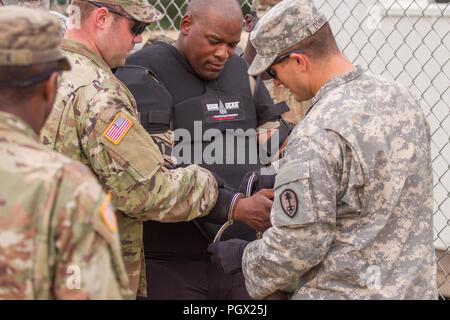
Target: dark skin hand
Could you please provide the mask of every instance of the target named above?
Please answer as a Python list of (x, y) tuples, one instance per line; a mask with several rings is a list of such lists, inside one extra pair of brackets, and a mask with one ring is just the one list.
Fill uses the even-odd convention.
[(248, 65), (251, 65), (256, 55), (256, 51), (250, 41), (250, 34), (253, 30), (257, 22), (257, 18), (251, 14), (247, 14), (245, 18), (244, 23), (244, 28), (246, 32), (249, 32), (249, 38), (243, 53), (242, 58), (246, 61)]
[[(250, 66), (252, 63), (257, 54), (255, 49), (250, 40), (250, 33), (253, 31), (256, 24), (258, 20), (258, 18), (257, 18), (251, 14), (247, 14), (244, 20), (244, 28), (246, 32), (249, 32), (249, 38), (247, 42), (246, 46), (242, 55), (242, 57), (247, 63)], [(270, 78), (265, 72), (260, 75), (261, 76), (263, 80), (269, 80)]]
[(264, 231), (271, 227), (270, 218), (270, 212), (272, 207), (274, 196), (274, 190), (263, 189), (248, 198), (242, 198), (237, 201), (235, 208), (232, 214), (233, 219), (240, 221), (244, 223), (257, 231), (263, 232)]

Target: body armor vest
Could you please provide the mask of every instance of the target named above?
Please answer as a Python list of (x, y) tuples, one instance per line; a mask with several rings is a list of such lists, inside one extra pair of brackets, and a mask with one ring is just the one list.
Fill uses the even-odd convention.
[[(184, 57), (172, 46), (162, 43), (155, 44), (136, 53), (129, 58), (125, 67), (118, 70), (117, 76), (125, 82), (136, 98), (143, 126), (151, 133), (155, 133), (170, 129), (175, 131), (175, 146), (173, 154), (178, 160), (178, 166), (187, 166), (195, 163), (221, 176), (231, 190), (237, 190), (243, 177), (248, 172), (259, 168), (256, 130), (257, 126), (256, 108), (251, 90), (245, 62), (237, 56), (232, 57), (227, 63), (218, 79), (207, 81), (199, 79)], [(149, 221), (144, 224), (144, 234), (146, 255), (164, 259), (172, 257), (194, 259), (198, 257), (207, 258), (206, 246), (220, 226), (197, 221), (168, 224)], [(250, 240), (255, 240), (255, 231), (237, 221), (222, 238), (240, 238)], [(139, 73), (151, 74), (151, 79), (144, 81)]]

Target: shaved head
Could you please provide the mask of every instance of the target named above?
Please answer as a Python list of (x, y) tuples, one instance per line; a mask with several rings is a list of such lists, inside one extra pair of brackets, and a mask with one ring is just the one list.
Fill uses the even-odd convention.
[(239, 20), (241, 23), (243, 20), (243, 14), (239, 2), (236, 0), (190, 0), (186, 13), (204, 21), (209, 20), (212, 16), (216, 18), (220, 18), (228, 20)]
[(227, 61), (233, 56), (235, 48), (240, 41), (241, 34), (243, 26), (243, 16), (241, 8), (237, 0), (190, 0), (187, 11), (180, 24), (180, 34), (175, 46), (182, 53), (198, 76), (203, 79), (208, 80), (216, 79), (220, 74)]

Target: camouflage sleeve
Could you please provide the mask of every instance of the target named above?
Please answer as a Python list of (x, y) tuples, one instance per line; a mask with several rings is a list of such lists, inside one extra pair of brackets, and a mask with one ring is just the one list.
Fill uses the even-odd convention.
[(215, 178), (210, 172), (195, 165), (173, 170), (166, 169), (163, 165), (163, 159), (156, 144), (140, 123), (137, 116), (129, 110), (132, 101), (124, 101), (124, 97), (116, 95), (112, 92), (102, 92), (94, 97), (91, 101), (91, 112), (87, 114), (78, 122), (80, 126), (79, 131), (84, 134), (81, 138), (83, 150), (89, 159), (91, 166), (107, 192), (111, 193), (114, 207), (132, 218), (142, 220), (152, 220), (164, 222), (174, 222), (191, 220), (206, 215), (214, 206), (217, 199), (218, 189)]
[(175, 136), (173, 130), (169, 130), (161, 133), (149, 133), (158, 147), (164, 161), (164, 167), (168, 169), (172, 169), (176, 167), (177, 163), (177, 159), (172, 154), (174, 146), (174, 140)]
[(282, 165), (277, 175), (275, 185), (275, 196), (271, 216), (272, 227), (266, 231), (261, 239), (249, 244), (245, 250), (243, 258), (243, 269), (249, 294), (256, 299), (261, 299), (279, 290), (283, 290), (299, 282), (302, 275), (321, 262), (326, 255), (334, 239), (336, 216), (336, 201), (340, 178), (339, 161), (343, 146), (338, 136), (332, 133), (320, 132), (312, 137), (305, 136), (301, 137), (294, 131)]
[(103, 192), (101, 187), (88, 169), (72, 163), (67, 165), (62, 169), (60, 186), (56, 202), (52, 226), (54, 234), (55, 251), (54, 255), (55, 263), (53, 294), (56, 299), (122, 299), (131, 297), (128, 279), (122, 257), (120, 243), (115, 214), (109, 199)]

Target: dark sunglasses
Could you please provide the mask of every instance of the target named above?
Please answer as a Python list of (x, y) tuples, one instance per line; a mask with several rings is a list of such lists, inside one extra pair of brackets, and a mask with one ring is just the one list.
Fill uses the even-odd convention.
[(107, 5), (103, 4), (96, 3), (91, 1), (87, 1), (91, 4), (99, 8), (100, 8), (104, 7), (108, 9), (108, 11), (122, 17), (124, 17), (134, 22), (133, 26), (131, 28), (131, 33), (135, 36), (142, 34), (144, 32), (148, 25), (147, 23), (139, 21), (128, 15), (120, 12), (114, 9)]
[(271, 78), (276, 79), (277, 77), (276, 71), (272, 69), (272, 65), (273, 66), (280, 63), (289, 58), (291, 54), (295, 53), (300, 54), (304, 54), (305, 52), (299, 49), (297, 50), (288, 51), (288, 52), (277, 57), (275, 60), (269, 67), (266, 71), (266, 72)]

